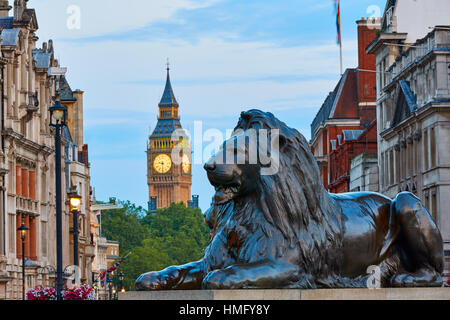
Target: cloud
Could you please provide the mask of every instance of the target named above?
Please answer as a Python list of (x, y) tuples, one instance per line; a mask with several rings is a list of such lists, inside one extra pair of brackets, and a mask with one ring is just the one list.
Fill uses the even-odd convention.
[[(174, 14), (181, 10), (194, 10), (204, 8), (216, 4), (219, 0), (170, 0), (160, 1), (138, 0), (127, 1), (119, 0), (44, 0), (30, 0), (28, 7), (37, 9), (38, 21), (45, 21), (49, 32), (42, 35), (45, 40), (49, 38), (67, 38), (71, 39), (75, 38), (97, 36), (108, 33), (121, 32), (141, 28), (151, 23), (158, 21), (169, 21), (174, 19)], [(79, 8), (80, 28), (68, 28), (68, 21), (79, 13), (77, 10), (71, 12), (72, 7)]]
[[(279, 47), (269, 42), (231, 42), (220, 39), (205, 38), (196, 43), (185, 43), (181, 46), (179, 41), (130, 42), (125, 46), (113, 41), (80, 45), (66, 42), (55, 44), (56, 51), (65, 53), (60, 63), (70, 66), (68, 73), (69, 81), (76, 88), (81, 84), (86, 91), (85, 96), (86, 108), (106, 108), (113, 110), (155, 111), (162, 93), (165, 81), (165, 58), (170, 56), (172, 86), (185, 114), (202, 114), (205, 107), (213, 108), (217, 114), (231, 114), (244, 105), (262, 106), (293, 107), (310, 106), (310, 96), (324, 97), (334, 86), (338, 78), (339, 66), (338, 50), (334, 43), (326, 43), (306, 46)], [(354, 65), (356, 42), (344, 42), (346, 57), (346, 65)]]

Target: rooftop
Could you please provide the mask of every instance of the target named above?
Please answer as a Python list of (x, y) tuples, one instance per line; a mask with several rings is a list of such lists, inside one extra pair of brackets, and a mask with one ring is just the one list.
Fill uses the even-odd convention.
[(20, 30), (18, 29), (8, 29), (4, 28), (6, 29), (1, 30), (1, 35), (0, 35), (2, 43), (1, 41), (1, 44), (4, 46), (16, 46), (18, 43), (18, 37)]
[(162, 98), (161, 99), (159, 105), (171, 105), (178, 106), (175, 96), (172, 89), (169, 72), (169, 68), (167, 68), (167, 78), (165, 87)]

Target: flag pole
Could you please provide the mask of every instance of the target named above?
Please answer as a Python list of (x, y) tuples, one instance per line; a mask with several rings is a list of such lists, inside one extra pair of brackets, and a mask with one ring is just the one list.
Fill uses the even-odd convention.
[(343, 73), (343, 61), (342, 46), (342, 40), (341, 38), (340, 45), (340, 74), (342, 77)]

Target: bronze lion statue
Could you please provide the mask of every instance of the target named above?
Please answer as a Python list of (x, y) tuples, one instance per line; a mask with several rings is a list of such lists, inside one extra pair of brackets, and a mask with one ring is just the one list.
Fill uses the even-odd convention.
[[(365, 192), (338, 194), (329, 194), (322, 185), (318, 166), (306, 139), (296, 130), (287, 126), (272, 115), (258, 110), (251, 110), (242, 113), (234, 132), (223, 148), (212, 157), (205, 165), (209, 180), (216, 190), (212, 207), (206, 212), (206, 220), (212, 231), (211, 240), (202, 258), (198, 261), (143, 274), (136, 281), (136, 290), (276, 288), (325, 288), (370, 287), (370, 283), (385, 287), (442, 286), (443, 242), (440, 232), (428, 211), (416, 196), (407, 192), (401, 193), (393, 200), (377, 193)], [(250, 130), (257, 132), (264, 130), (268, 131), (267, 140), (276, 137), (277, 143), (270, 146), (269, 151), (278, 155), (276, 170), (273, 174), (260, 174), (269, 165), (259, 160), (251, 162), (248, 141), (237, 145), (236, 140)], [(246, 159), (242, 164), (237, 161), (223, 161), (225, 156), (230, 154), (235, 158)], [(257, 144), (270, 145), (260, 137)]]

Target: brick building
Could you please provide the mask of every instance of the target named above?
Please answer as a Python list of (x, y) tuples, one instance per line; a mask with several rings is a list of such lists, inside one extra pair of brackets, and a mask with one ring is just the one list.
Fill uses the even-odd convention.
[(358, 69), (346, 69), (334, 90), (330, 92), (311, 125), (311, 149), (318, 162), (324, 186), (331, 192), (349, 192), (351, 160), (362, 153), (376, 153), (376, 89), (375, 56), (366, 53), (365, 48), (376, 38), (376, 32), (380, 27), (380, 20), (363, 18), (357, 22), (358, 34)]

